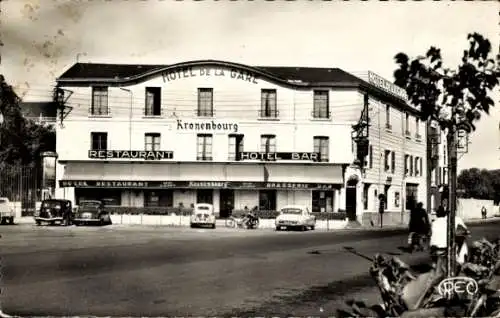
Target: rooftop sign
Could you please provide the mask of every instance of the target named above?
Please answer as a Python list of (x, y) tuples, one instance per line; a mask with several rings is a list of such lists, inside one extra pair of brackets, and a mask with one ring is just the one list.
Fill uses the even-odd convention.
[(237, 80), (240, 80), (255, 84), (258, 84), (257, 78), (256, 74), (249, 71), (242, 70), (238, 70), (233, 68), (209, 67), (185, 67), (180, 69), (166, 71), (162, 73), (163, 81), (166, 82), (172, 82), (179, 79), (189, 78), (196, 77), (226, 77)]
[(376, 74), (370, 71), (368, 71), (368, 82), (373, 85), (385, 91), (390, 94), (400, 98), (407, 101), (408, 97), (406, 91), (402, 88), (396, 85)]

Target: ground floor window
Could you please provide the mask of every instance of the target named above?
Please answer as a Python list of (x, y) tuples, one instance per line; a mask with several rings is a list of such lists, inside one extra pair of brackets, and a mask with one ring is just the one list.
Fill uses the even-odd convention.
[(145, 190), (144, 193), (144, 206), (147, 207), (172, 207), (173, 205), (173, 191), (171, 190)]
[(369, 192), (370, 184), (366, 183), (365, 183), (363, 187), (363, 206), (364, 210), (368, 210), (369, 200)]
[(333, 212), (333, 191), (323, 191), (313, 190), (312, 193), (312, 212)]
[(259, 193), (259, 210), (263, 210), (274, 211), (276, 210), (276, 190), (260, 190)]
[(103, 189), (81, 188), (75, 188), (75, 194), (76, 204), (79, 205), (80, 200), (102, 200), (106, 205), (111, 206), (121, 206), (121, 195), (122, 189)]
[(418, 186), (417, 184), (413, 184), (407, 183), (406, 186), (406, 202), (405, 206), (406, 210), (411, 210), (415, 207), (417, 203), (418, 193)]
[(213, 204), (213, 189), (198, 189), (197, 192), (197, 203), (202, 203)]

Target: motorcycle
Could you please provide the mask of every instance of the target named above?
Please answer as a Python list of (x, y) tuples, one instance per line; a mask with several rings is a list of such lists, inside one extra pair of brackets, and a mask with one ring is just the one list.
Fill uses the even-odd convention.
[(231, 217), (228, 226), (231, 227), (249, 229), (257, 229), (259, 224), (259, 218), (254, 214), (250, 212), (244, 215), (240, 218)]
[(500, 239), (493, 243), (484, 239), (473, 243), (464, 263), (457, 270), (456, 275), (477, 282), (477, 290), (473, 293), (456, 293), (444, 294), (441, 288), (445, 277), (444, 272), (438, 269), (434, 269), (429, 272), (418, 275), (412, 272), (409, 266), (396, 257), (385, 257), (380, 254), (376, 255), (370, 268), (370, 273), (377, 285), (381, 294), (382, 304), (367, 307), (363, 302), (347, 302), (348, 308), (338, 310), (338, 317), (427, 317), (431, 316), (450, 317), (464, 316), (469, 317), (500, 317)]

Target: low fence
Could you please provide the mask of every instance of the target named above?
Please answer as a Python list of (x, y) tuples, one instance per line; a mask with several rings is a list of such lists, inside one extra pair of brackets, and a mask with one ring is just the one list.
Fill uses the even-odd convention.
[[(132, 225), (164, 226), (183, 227), (190, 227), (190, 216), (184, 215), (159, 215), (137, 214), (112, 214), (111, 219), (113, 224)], [(320, 219), (316, 221), (316, 229), (329, 230), (340, 229), (345, 228), (347, 224), (347, 220)], [(265, 219), (261, 218), (259, 221), (259, 229), (275, 229), (275, 219)], [(216, 219), (216, 227), (232, 227), (233, 222), (229, 222), (229, 219)]]

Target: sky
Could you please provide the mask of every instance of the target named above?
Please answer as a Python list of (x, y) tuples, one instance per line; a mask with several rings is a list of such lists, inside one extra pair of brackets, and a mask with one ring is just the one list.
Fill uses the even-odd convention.
[[(431, 45), (441, 48), (445, 66), (454, 68), (460, 61), (461, 55), (467, 44), (466, 37), (469, 32), (478, 32), (491, 40), (495, 57), (500, 44), (499, 33), (499, 20), (500, 1), (473, 2), (427, 1), (422, 2), (336, 1), (329, 2), (311, 1), (187, 1), (151, 0), (147, 1), (61, 0), (5, 0), (0, 2), (2, 12), (1, 27), (1, 57), (0, 72), (25, 100), (50, 100), (55, 79), (76, 62), (115, 63), (171, 64), (190, 60), (209, 59), (225, 60), (249, 65), (338, 67), (355, 74), (364, 73), (370, 70), (392, 81), (396, 66), (393, 56), (401, 51), (412, 57), (424, 54)], [(477, 130), (470, 138), (469, 151), (459, 159), (459, 169), (474, 167), (490, 169), (500, 168), (500, 95), (497, 89), (494, 95), (496, 105), (489, 116), (483, 116)]]

